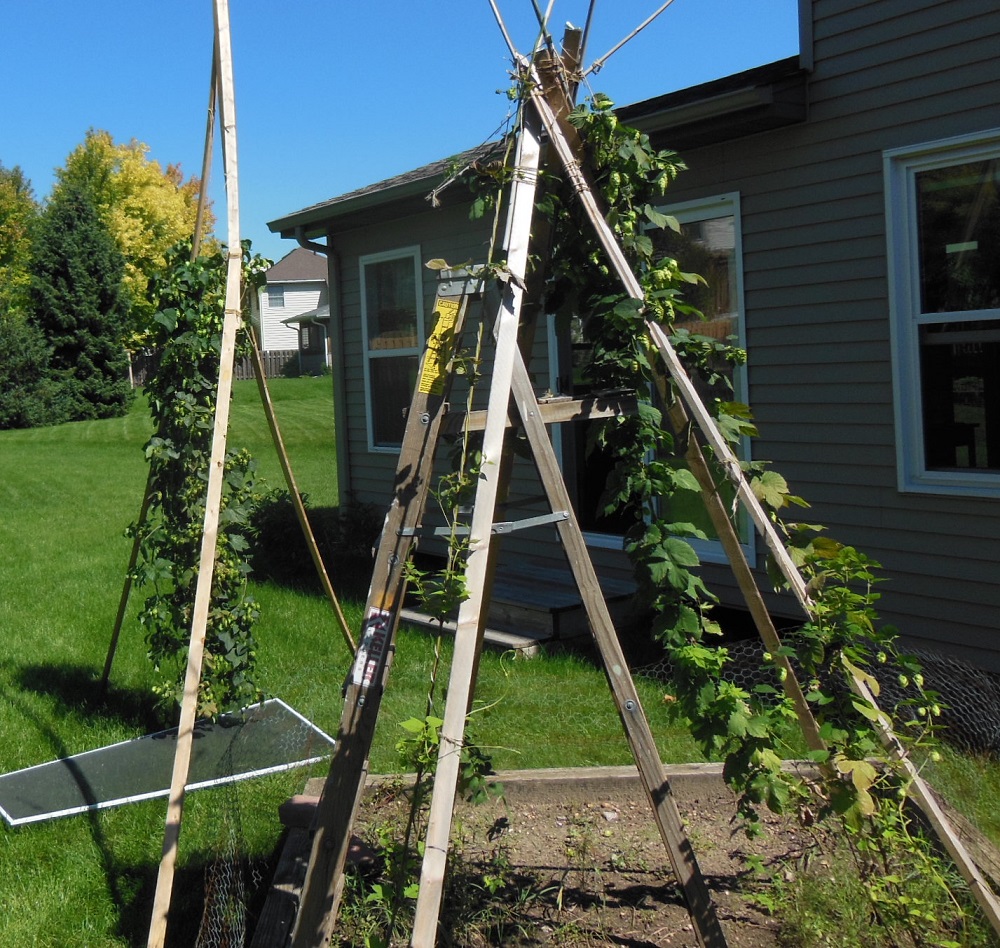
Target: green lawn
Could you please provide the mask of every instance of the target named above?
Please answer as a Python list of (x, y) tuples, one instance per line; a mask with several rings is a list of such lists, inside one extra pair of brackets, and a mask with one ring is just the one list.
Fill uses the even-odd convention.
[[(105, 661), (130, 547), (123, 530), (138, 513), (146, 475), (142, 446), (151, 428), (145, 406), (139, 401), (126, 418), (0, 433), (0, 773), (137, 736), (151, 729), (150, 694), (153, 678), (132, 602), (115, 661), (110, 694), (101, 701), (95, 687)], [(144, 944), (163, 831), (164, 801), (149, 802), (0, 832), (0, 946), (119, 946)], [(483, 659), (478, 697), (489, 709), (476, 715), (474, 734), (480, 744), (494, 749), (498, 768), (624, 763), (631, 759), (602, 675), (587, 662), (567, 655), (520, 662), (491, 652)], [(341, 712), (341, 686), (351, 661), (325, 599), (315, 593), (259, 582), (252, 584), (263, 614), (258, 629), (261, 686), (333, 733)], [(263, 858), (272, 852), (280, 831), (275, 809), (286, 796), (300, 790), (307, 773), (297, 771), (224, 789), (191, 793), (186, 804), (170, 941), (178, 946), (193, 944), (204, 886), (204, 867), (227, 841), (225, 816), (239, 803), (241, 853)], [(273, 380), (271, 392), (299, 486), (316, 508), (337, 503), (331, 381), (321, 378)], [(403, 630), (373, 752), (373, 771), (394, 771), (400, 720), (422, 713), (433, 649), (427, 632)], [(254, 383), (236, 383), (231, 442), (251, 448), (269, 485), (284, 486)], [(665, 760), (700, 759), (691, 739), (668, 721), (658, 688), (644, 684), (642, 694)], [(346, 591), (344, 607), (354, 628), (359, 627), (361, 604)]]

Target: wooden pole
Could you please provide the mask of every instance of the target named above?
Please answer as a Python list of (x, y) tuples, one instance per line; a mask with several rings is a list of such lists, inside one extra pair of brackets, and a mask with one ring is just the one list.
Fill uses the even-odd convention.
[(506, 239), (507, 267), (510, 272), (497, 317), (496, 346), (483, 440), (482, 457), (470, 530), (466, 583), (471, 595), (460, 605), (431, 806), (411, 943), (414, 948), (432, 948), (436, 941), (453, 811), (468, 707), (473, 688), (496, 503), (499, 489), (499, 478), (515, 357), (519, 357), (517, 339), (520, 308), (527, 269), (532, 216), (540, 157), (538, 118), (528, 113), (519, 136)]
[(357, 647), (324, 564), (292, 471), (291, 464), (280, 431), (266, 379), (265, 371), (255, 333), (250, 328), (251, 356), (259, 393), (274, 444), (296, 515), (318, 576), (337, 619), (338, 625), (345, 642), (353, 655)]
[[(352, 670), (346, 682), (344, 704), (334, 752), (314, 820), (312, 847), (291, 943), (294, 948), (308, 948), (331, 944), (343, 887), (343, 867), (368, 768), (368, 758), (383, 693), (390, 673), (400, 609), (405, 593), (405, 567), (430, 489), (435, 452), (445, 414), (453, 373), (448, 371), (438, 385), (435, 373), (428, 370), (430, 348), (425, 351), (418, 376), (421, 380), (411, 398), (394, 484), (394, 494), (384, 521), (365, 610), (365, 626)], [(440, 288), (435, 306), (443, 344), (449, 332), (444, 324), (451, 321), (455, 341), (462, 335), (471, 291), (469, 280)], [(453, 350), (440, 351), (443, 364), (451, 361)]]
[(513, 378), (514, 398), (551, 510), (565, 510), (569, 516), (556, 524), (562, 546), (585, 607), (593, 636), (626, 735), (676, 879), (684, 894), (699, 944), (705, 948), (725, 948), (727, 943), (691, 844), (687, 836), (664, 768), (619, 641), (584, 538), (575, 515), (555, 453), (544, 426), (527, 369), (519, 355)]
[(240, 240), (234, 88), (228, 6), (227, 0), (214, 0), (216, 40), (221, 88), (221, 109), (223, 125), (228, 220), (228, 265), (215, 420), (209, 471), (204, 524), (187, 665), (167, 814), (162, 855), (158, 873), (147, 948), (160, 948), (164, 945), (181, 827), (185, 789), (189, 771), (214, 570), (223, 482), (236, 338), (241, 322), (241, 280), (242, 254)]
[(141, 544), (141, 529), (145, 521), (151, 501), (152, 487), (152, 477), (148, 474), (136, 527), (136, 533), (133, 543), (110, 643), (99, 687), (101, 698), (105, 695), (123, 624), (132, 586), (132, 575), (137, 562)]
[(215, 119), (218, 83), (218, 50), (213, 41), (212, 61), (209, 100), (207, 109), (205, 141), (198, 204), (192, 242), (191, 261), (195, 260), (200, 252), (208, 199), (209, 179), (212, 161), (215, 132)]

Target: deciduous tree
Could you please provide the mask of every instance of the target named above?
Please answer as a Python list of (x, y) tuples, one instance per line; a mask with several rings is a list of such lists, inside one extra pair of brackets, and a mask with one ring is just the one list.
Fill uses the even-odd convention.
[(9, 316), (24, 320), (28, 308), (30, 279), (29, 264), (31, 253), (31, 227), (39, 212), (30, 183), (18, 166), (8, 169), (0, 163), (0, 317)]
[[(69, 156), (64, 167), (57, 172), (57, 189), (76, 185), (86, 190), (123, 256), (125, 263), (125, 280), (132, 302), (132, 332), (138, 346), (148, 331), (153, 313), (147, 291), (150, 280), (164, 271), (167, 250), (182, 240), (190, 238), (193, 232), (201, 181), (193, 177), (185, 181), (179, 165), (168, 165), (165, 170), (149, 156), (149, 146), (134, 139), (126, 144), (116, 144), (108, 132), (91, 129), (82, 143)], [(212, 223), (210, 218), (205, 224), (209, 230)]]

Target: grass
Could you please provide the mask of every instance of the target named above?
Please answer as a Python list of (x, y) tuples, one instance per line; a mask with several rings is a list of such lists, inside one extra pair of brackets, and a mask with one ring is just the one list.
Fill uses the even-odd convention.
[[(0, 714), (0, 772), (7, 772), (146, 733), (154, 727), (150, 695), (154, 679), (131, 603), (106, 699), (93, 686), (103, 667), (131, 544), (122, 532), (137, 514), (147, 471), (141, 448), (151, 429), (146, 407), (140, 400), (126, 418), (0, 433)], [(163, 835), (165, 801), (149, 802), (0, 832), (0, 945), (75, 946), (82, 948), (144, 944)], [(583, 657), (560, 653), (525, 662), (488, 651), (482, 661), (472, 732), (479, 744), (490, 749), (498, 768), (619, 764), (632, 760), (602, 674)], [(254, 581), (252, 591), (262, 607), (258, 635), (261, 686), (333, 733), (341, 713), (341, 684), (351, 663), (327, 602), (308, 585)], [(194, 944), (205, 890), (205, 869), (233, 841), (264, 878), (279, 835), (277, 806), (300, 789), (308, 773), (295, 772), (188, 795), (169, 933), (171, 945)], [(298, 483), (315, 508), (337, 504), (331, 383), (323, 378), (272, 381), (272, 395)], [(373, 772), (395, 771), (399, 721), (422, 714), (434, 650), (430, 633), (403, 628), (372, 752)], [(927, 772), (948, 799), (995, 839), (1000, 837), (1000, 818), (991, 803), (1000, 793), (1000, 773), (995, 762), (947, 751)], [(284, 486), (254, 383), (236, 383), (231, 441), (251, 448), (269, 485)], [(678, 762), (702, 759), (688, 732), (671, 721), (660, 687), (641, 680), (636, 683), (664, 760)], [(803, 944), (829, 945), (844, 890), (837, 884), (802, 896), (820, 907), (803, 906), (803, 917), (787, 916), (791, 932), (799, 924)], [(363, 606), (356, 590), (341, 590), (348, 619), (358, 630)], [(817, 930), (816, 941), (805, 938), (810, 926)]]
[[(102, 701), (94, 687), (104, 665), (130, 548), (123, 529), (137, 516), (147, 472), (142, 447), (151, 429), (146, 407), (140, 400), (125, 418), (0, 433), (0, 653), (0, 772), (7, 772), (147, 733), (153, 727), (150, 694), (154, 678), (131, 604), (115, 659), (110, 692)], [(123, 946), (144, 944), (164, 827), (165, 802), (149, 801), (97, 813), (0, 831), (0, 945)], [(584, 659), (563, 655), (525, 662), (488, 652), (482, 663), (474, 728), (478, 743), (494, 749), (498, 768), (627, 763), (631, 758), (601, 673)], [(341, 685), (351, 662), (325, 599), (308, 590), (255, 581), (252, 591), (262, 606), (258, 630), (261, 686), (333, 733), (341, 712)], [(298, 790), (308, 774), (298, 771), (187, 796), (169, 939), (173, 945), (193, 945), (203, 896), (205, 867), (228, 839), (225, 816), (240, 817), (239, 844), (244, 857), (266, 861), (278, 839), (277, 805)], [(331, 383), (323, 379), (274, 380), (271, 394), (300, 488), (318, 508), (337, 503)], [(397, 722), (422, 713), (434, 647), (428, 632), (403, 629), (372, 755), (374, 772), (396, 770), (394, 744), (403, 733)], [(284, 485), (253, 382), (236, 384), (230, 441), (251, 448), (269, 485)], [(687, 731), (670, 724), (658, 687), (641, 683), (643, 699), (666, 761), (700, 759)], [(355, 630), (360, 626), (361, 602), (345, 595), (345, 610)]]

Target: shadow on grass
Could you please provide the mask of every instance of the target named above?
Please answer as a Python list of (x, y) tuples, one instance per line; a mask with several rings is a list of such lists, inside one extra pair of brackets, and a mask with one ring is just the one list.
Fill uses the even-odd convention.
[[(307, 510), (307, 515), (320, 557), (338, 597), (365, 599), (372, 571), (372, 547), (376, 541), (380, 525), (370, 507), (358, 505), (343, 507), (321, 507)], [(252, 579), (320, 595), (323, 591), (310, 550), (288, 494), (282, 494), (262, 505), (255, 516), (254, 531), (254, 548), (251, 560)]]
[[(197, 943), (204, 925), (206, 943), (235, 946), (249, 943), (269, 887), (261, 881), (271, 878), (273, 866), (244, 858), (224, 863), (213, 853), (197, 853), (183, 866), (175, 870), (165, 943), (168, 948), (189, 948)], [(119, 915), (118, 933), (129, 945), (146, 945), (158, 872), (157, 864), (145, 864), (132, 867), (121, 867), (116, 876), (114, 889)]]
[(112, 682), (102, 691), (98, 674), (92, 666), (45, 664), (24, 665), (15, 675), (15, 680), (24, 690), (55, 699), (57, 703), (54, 710), (59, 716), (71, 714), (85, 720), (95, 718), (108, 719), (145, 732), (159, 730), (170, 725), (166, 723), (152, 693), (140, 689), (119, 687)]
[[(53, 712), (40, 715), (11, 688), (5, 695), (25, 721), (30, 721), (50, 746), (54, 758), (70, 757), (70, 750), (54, 723), (70, 715), (82, 720), (111, 719), (149, 734), (164, 726), (151, 693), (110, 685), (102, 696), (98, 675), (89, 667), (39, 664), (24, 666), (12, 678), (24, 692), (34, 692), (54, 699)], [(258, 862), (241, 857), (222, 865), (219, 852), (196, 852), (175, 870), (166, 944), (172, 948), (196, 944), (207, 898), (217, 899), (215, 925), (224, 925), (234, 912), (246, 911), (248, 931), (261, 908), (267, 887), (246, 883), (270, 878), (270, 871)], [(158, 862), (121, 859), (107, 835), (99, 811), (91, 810), (74, 818), (87, 820), (91, 840), (98, 854), (106, 886), (116, 909), (118, 933), (131, 945), (146, 944), (158, 872)], [(243, 944), (237, 937), (224, 934), (218, 944)], [(231, 881), (220, 887), (220, 875)], [(31, 832), (31, 827), (22, 827), (20, 832)]]

